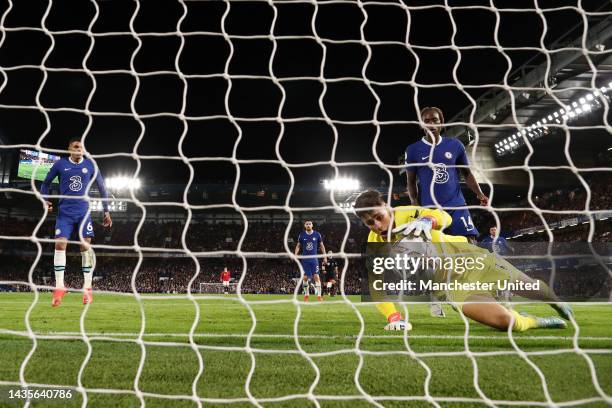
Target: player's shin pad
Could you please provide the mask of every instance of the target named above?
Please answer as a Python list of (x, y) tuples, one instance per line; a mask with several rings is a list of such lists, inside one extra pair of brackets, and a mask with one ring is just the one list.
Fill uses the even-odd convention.
[(54, 257), (55, 284), (57, 288), (64, 288), (64, 275), (66, 263), (66, 250), (55, 250)]
[(87, 289), (92, 287), (92, 282), (93, 270), (95, 267), (95, 255), (93, 250), (94, 249), (90, 248), (85, 251), (81, 252), (82, 260), (82, 269), (84, 276), (84, 283), (83, 288)]

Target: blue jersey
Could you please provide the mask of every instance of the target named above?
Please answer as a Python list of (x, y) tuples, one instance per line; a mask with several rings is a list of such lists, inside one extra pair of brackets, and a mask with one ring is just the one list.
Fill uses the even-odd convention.
[[(299, 235), (298, 240), (301, 246), (301, 255), (317, 255), (319, 246), (322, 242), (322, 237), (319, 232), (313, 230), (309, 235), (306, 231), (301, 231)], [(318, 262), (316, 259), (308, 259), (302, 261), (313, 261)]]
[[(438, 144), (433, 147), (433, 156), (430, 161), (430, 154), (432, 154), (432, 144), (423, 139), (408, 146), (405, 155), (406, 171), (416, 172), (418, 179), (418, 186), (420, 193), (420, 205), (425, 206), (434, 206), (438, 204), (444, 207), (457, 207), (466, 205), (460, 186), (460, 176), (459, 169), (451, 166), (460, 165), (468, 165), (467, 156), (463, 144), (456, 139), (441, 137)], [(432, 178), (434, 181), (433, 186), (434, 200), (431, 193)], [(434, 169), (428, 166), (428, 162), (432, 163)], [(418, 163), (426, 165), (413, 166)]]
[(482, 247), (486, 248), (492, 252), (502, 255), (509, 253), (511, 250), (507, 241), (504, 237), (500, 236), (496, 239), (489, 235), (483, 239), (480, 243)]
[[(55, 177), (59, 177), (59, 183), (60, 195), (65, 196), (70, 196), (76, 198), (62, 198), (59, 202), (59, 209), (61, 214), (76, 215), (80, 215), (85, 214), (88, 210), (88, 201), (84, 200), (89, 185), (95, 172), (95, 165), (91, 160), (84, 158), (78, 164), (67, 158), (62, 158), (53, 165), (42, 184), (41, 188), (41, 192), (44, 197), (48, 198), (50, 184)], [(109, 197), (100, 171), (98, 171), (96, 181), (101, 197), (105, 199)], [(108, 203), (104, 199), (102, 204), (105, 211), (108, 211)]]

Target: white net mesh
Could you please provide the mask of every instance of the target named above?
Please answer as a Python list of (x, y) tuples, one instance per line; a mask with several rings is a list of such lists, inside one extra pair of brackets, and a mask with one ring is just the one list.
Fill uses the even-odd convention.
[[(83, 407), (99, 395), (128, 396), (125, 406), (182, 400), (200, 405), (217, 403), (269, 404), (302, 402), (318, 406), (356, 400), (378, 406), (418, 402), (439, 407), (460, 403), (482, 406), (573, 406), (611, 404), (609, 374), (612, 337), (603, 330), (584, 335), (577, 321), (571, 319), (572, 334), (517, 336), (511, 332), (498, 337), (475, 327), (461, 314), (461, 324), (450, 334), (440, 328), (445, 322), (419, 322), (433, 330), (403, 333), (400, 348), (368, 325), (381, 322), (370, 304), (351, 298), (349, 261), (360, 256), (354, 242), (355, 221), (332, 192), (323, 204), (294, 204), (294, 193), (301, 189), (300, 177), (322, 168), (338, 178), (351, 171), (375, 172), (391, 200), (403, 180), (396, 159), (404, 150), (389, 152), (390, 139), (417, 131), (421, 123), (416, 112), (428, 104), (468, 106), (447, 125), (469, 142), (471, 168), (482, 184), (488, 185), (487, 219), (504, 228), (504, 219), (500, 216), (529, 210), (532, 222), (523, 227), (521, 235), (543, 229), (551, 242), (560, 221), (548, 215), (587, 220), (589, 242), (598, 240), (596, 224), (611, 211), (605, 202), (593, 207), (592, 183), (584, 174), (612, 171), (610, 165), (575, 165), (572, 136), (584, 131), (599, 131), (609, 138), (612, 128), (608, 121), (610, 9), (582, 2), (553, 5), (538, 1), (525, 7), (508, 8), (494, 1), (464, 5), (448, 1), (442, 4), (411, 4), (410, 2), (330, 1), (176, 2), (162, 6), (138, 1), (118, 7), (117, 2), (90, 1), (85, 8), (62, 20), (73, 5), (51, 0), (29, 11), (11, 0), (2, 6), (0, 52), (9, 48), (1, 65), (0, 106), (6, 117), (18, 111), (25, 129), (38, 137), (0, 147), (66, 153), (59, 148), (66, 121), (59, 117), (77, 118), (88, 155), (97, 162), (132, 163), (132, 175), (140, 177), (156, 166), (184, 165), (180, 200), (166, 200), (161, 192), (149, 200), (133, 190), (121, 199), (140, 215), (126, 244), (94, 241), (99, 258), (128, 268), (130, 292), (95, 291), (120, 298), (117, 303), (132, 311), (129, 319), (138, 326), (117, 323), (97, 325), (96, 304), (86, 306), (65, 318), (78, 319), (78, 331), (63, 323), (48, 331), (40, 308), (49, 306), (41, 299), (52, 286), (39, 281), (37, 270), (52, 240), (44, 235), (48, 213), (39, 217), (28, 236), (0, 232), (1, 241), (22, 241), (34, 245), (27, 279), (1, 279), (0, 285), (29, 288), (33, 295), (21, 310), (24, 329), (1, 327), (6, 342), (27, 338), (26, 353), (19, 354), (17, 379), (0, 371), (0, 386), (72, 389), (79, 394)], [(253, 265), (263, 259), (293, 261), (295, 227), (305, 214), (335, 214), (337, 257), (345, 260), (339, 278), (339, 297), (320, 306), (301, 303), (298, 287), (289, 279), (283, 290), (293, 295), (271, 299), (252, 297)], [(585, 188), (585, 207), (569, 209), (540, 207), (536, 201), (537, 172), (571, 172)], [(128, 370), (130, 387), (92, 386), (92, 363), (101, 368), (95, 347), (132, 345), (138, 349)], [(541, 117), (537, 110), (525, 116), (534, 97), (553, 101), (540, 111), (567, 109), (575, 97), (598, 91), (597, 120), (573, 122), (570, 119), (528, 127)], [(197, 220), (203, 213), (233, 212), (233, 222), (242, 225), (233, 249), (195, 244), (192, 231), (209, 227)], [(184, 293), (176, 293), (169, 282), (166, 291), (173, 294), (148, 293), (140, 270), (151, 261), (185, 264)], [(264, 205), (245, 205), (244, 179), (268, 165), (289, 189)], [(65, 381), (42, 376), (43, 366), (55, 364), (48, 352), (50, 341), (80, 345), (81, 360), (75, 376)], [(556, 396), (560, 385), (549, 376), (568, 367), (547, 365), (543, 358), (552, 356), (572, 356), (588, 377), (589, 390)], [(202, 170), (234, 175), (228, 202), (191, 200)], [(148, 371), (167, 355), (165, 350), (193, 352), (178, 363), (179, 371), (160, 363), (170, 373), (187, 373), (174, 381), (188, 384), (187, 391), (151, 387)], [(253, 250), (249, 231), (261, 232), (253, 216), (265, 212), (280, 215), (283, 227), (279, 250)], [(529, 159), (537, 154), (537, 132), (562, 132), (565, 164), (535, 165)], [(210, 268), (219, 271), (224, 257), (234, 257), (237, 297), (199, 295), (220, 284), (201, 278)], [(150, 211), (161, 224), (165, 213), (182, 212), (176, 246), (148, 242)], [(525, 183), (526, 205), (496, 206), (496, 187), (520, 172)], [(496, 377), (491, 360), (507, 361), (498, 368), (506, 371), (514, 363), (532, 380), (529, 392), (518, 391)], [(341, 328), (331, 334), (313, 329), (312, 315), (322, 308), (344, 308), (343, 318), (323, 317)], [(15, 41), (23, 47), (30, 35), (41, 52), (38, 64), (33, 58), (11, 58)], [(34, 85), (33, 103), (20, 103), (12, 84), (25, 85), (32, 71), (41, 76)], [(237, 382), (217, 375), (237, 378), (244, 393), (202, 392), (203, 383)], [(264, 376), (277, 376), (285, 383), (306, 383), (300, 392), (269, 391)], [(43, 200), (32, 177), (29, 188), (1, 187), (0, 192)], [(215, 329), (224, 320), (214, 316), (219, 310), (236, 317), (247, 330)], [(567, 18), (580, 26), (577, 36), (548, 46), (568, 29), (557, 22)], [(466, 359), (454, 374), (441, 374), (441, 359)], [(289, 310), (290, 325), (275, 331), (276, 306)], [(583, 80), (557, 85), (579, 63), (588, 66), (578, 75)], [(376, 375), (393, 375), (407, 380), (376, 386)], [(77, 87), (82, 100), (49, 97)], [(527, 145), (523, 165), (504, 160)], [(179, 319), (183, 331), (164, 330), (163, 319)], [(330, 381), (349, 384), (346, 392), (328, 393)], [(265, 159), (247, 150), (270, 141)], [(468, 380), (449, 385), (452, 395), (439, 390), (450, 377)], [(438, 90), (451, 89), (448, 100), (432, 103)], [(420, 46), (414, 33), (426, 31), (432, 40)], [(123, 376), (121, 365), (107, 361), (111, 375)], [(461, 34), (481, 23), (488, 37), (478, 31), (465, 38)], [(402, 304), (402, 315), (412, 315), (413, 303)], [(517, 74), (526, 56), (538, 58)], [(37, 132), (27, 118), (43, 118)], [(575, 307), (606, 306), (605, 302), (587, 302)], [(247, 356), (238, 362), (219, 352)], [(110, 40), (129, 41), (130, 47), (120, 48)], [(486, 341), (502, 344), (493, 350), (482, 345)], [(167, 153), (150, 147), (174, 145)], [(62, 42), (74, 36), (80, 47)], [(573, 14), (549, 23), (557, 14)], [(330, 137), (323, 143), (313, 132)], [(169, 315), (150, 308), (155, 303)], [(163, 136), (170, 126), (174, 138)]]

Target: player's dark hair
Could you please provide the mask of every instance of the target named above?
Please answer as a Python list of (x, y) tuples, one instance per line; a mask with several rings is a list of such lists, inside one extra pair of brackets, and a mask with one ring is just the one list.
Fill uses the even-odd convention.
[(70, 146), (73, 144), (71, 143), (78, 142), (82, 142), (82, 139), (79, 137), (71, 137), (68, 142), (68, 146)]
[(382, 194), (377, 191), (373, 190), (368, 190), (361, 193), (357, 198), (355, 202), (354, 207), (357, 216), (362, 217), (372, 212), (373, 211), (372, 207), (377, 207), (385, 204)]
[(432, 111), (437, 112), (441, 120), (441, 123), (445, 123), (443, 113), (441, 109), (437, 107), (423, 107), (425, 108), (421, 109), (420, 114), (421, 118), (423, 116), (425, 112), (430, 111)]

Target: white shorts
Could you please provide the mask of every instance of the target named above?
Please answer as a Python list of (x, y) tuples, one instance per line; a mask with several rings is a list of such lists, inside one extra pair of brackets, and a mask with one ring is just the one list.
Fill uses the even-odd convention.
[(223, 281), (223, 286), (225, 287), (229, 287), (229, 281)]

